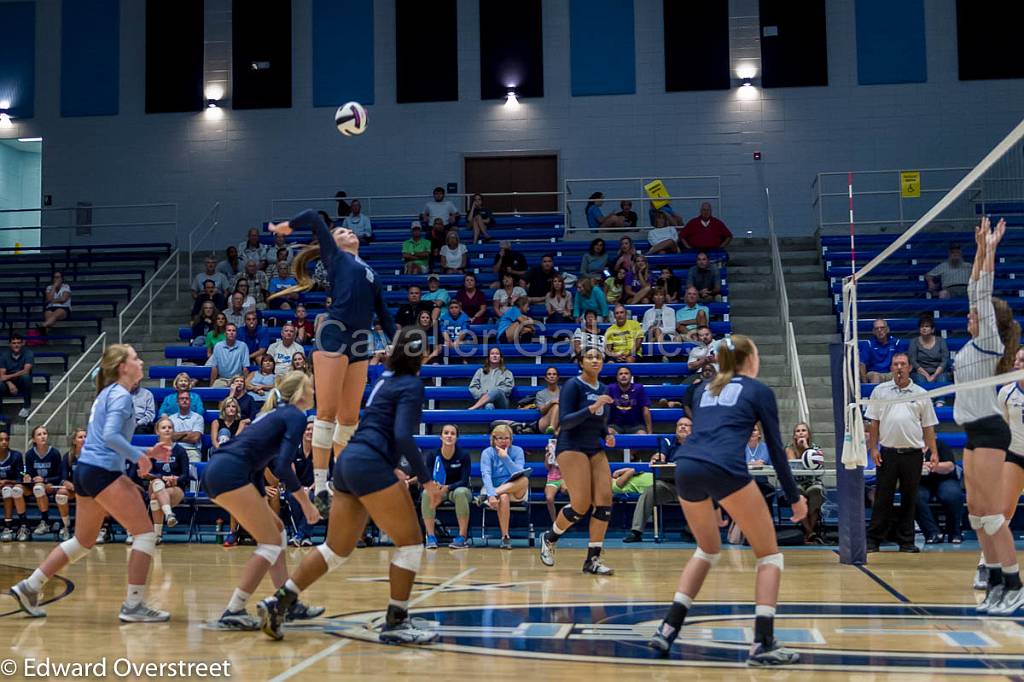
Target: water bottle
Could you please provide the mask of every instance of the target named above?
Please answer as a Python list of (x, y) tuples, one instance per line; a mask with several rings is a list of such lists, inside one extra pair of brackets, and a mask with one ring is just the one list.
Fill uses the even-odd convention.
[(223, 521), (221, 518), (217, 518), (215, 522), (215, 533), (218, 537), (223, 535)]

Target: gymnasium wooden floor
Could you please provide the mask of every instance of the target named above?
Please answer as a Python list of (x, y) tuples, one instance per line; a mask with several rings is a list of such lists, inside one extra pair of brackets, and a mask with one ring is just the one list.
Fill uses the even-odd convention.
[[(326, 617), (289, 630), (283, 642), (272, 642), (261, 634), (216, 631), (205, 624), (218, 616), (252, 547), (225, 549), (210, 545), (166, 544), (158, 548), (148, 601), (172, 612), (172, 622), (160, 625), (119, 625), (115, 615), (124, 595), (126, 546), (105, 545), (47, 585), (49, 618), (34, 620), (10, 611), (15, 605), (8, 596), (0, 621), (0, 676), (24, 679), (26, 659), (71, 663), (106, 662), (111, 668), (120, 656), (135, 662), (229, 662), (231, 678), (244, 680), (349, 678), (362, 679), (396, 675), (438, 679), (585, 679), (589, 680), (666, 679), (697, 673), (700, 679), (953, 679), (1024, 676), (1024, 619), (974, 617), (971, 607), (977, 598), (968, 585), (977, 553), (969, 551), (871, 555), (869, 570), (840, 565), (830, 549), (787, 551), (777, 635), (801, 651), (806, 663), (797, 668), (767, 671), (747, 669), (742, 663), (750, 636), (753, 557), (748, 550), (725, 550), (671, 659), (654, 659), (643, 644), (672, 596), (679, 568), (692, 550), (666, 548), (625, 549), (614, 539), (605, 556), (618, 575), (599, 579), (579, 573), (584, 549), (560, 548), (555, 569), (543, 568), (534, 550), (483, 548), (454, 553), (444, 548), (425, 557), (413, 613), (441, 624), (441, 643), (425, 648), (388, 647), (369, 641), (365, 626), (386, 604), (389, 549), (358, 549), (350, 562), (305, 593), (307, 602), (327, 606)], [(36, 542), (0, 545), (0, 581), (5, 587), (26, 574), (53, 545)], [(290, 564), (311, 549), (288, 549)]]

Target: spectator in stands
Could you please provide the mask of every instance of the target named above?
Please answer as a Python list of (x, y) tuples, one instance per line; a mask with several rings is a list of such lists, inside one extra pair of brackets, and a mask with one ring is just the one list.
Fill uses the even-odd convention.
[(488, 507), (497, 512), (501, 534), (501, 549), (511, 549), (511, 541), (509, 535), (511, 502), (520, 503), (526, 501), (529, 495), (529, 471), (525, 463), (525, 454), (522, 448), (512, 444), (512, 432), (507, 425), (497, 425), (491, 432), (491, 446), (483, 450), (480, 460), (481, 476), (483, 487), (482, 497)]
[(623, 298), (630, 304), (638, 304), (649, 303), (652, 289), (652, 279), (646, 256), (642, 254), (637, 254), (633, 269), (627, 272), (623, 293)]
[(470, 319), (462, 310), (461, 303), (457, 300), (451, 300), (437, 322), (444, 339), (444, 345), (449, 348), (454, 348), (464, 342), (469, 340), (469, 331)]
[(258, 410), (256, 402), (247, 391), (245, 375), (237, 375), (231, 378), (228, 397), (232, 398), (238, 403), (240, 418), (251, 421), (256, 417)]
[(468, 250), (466, 246), (460, 242), (459, 234), (457, 230), (449, 230), (445, 236), (445, 243), (440, 249), (440, 259), (444, 274), (461, 274), (465, 271), (468, 261)]
[(158, 414), (161, 416), (170, 416), (178, 411), (177, 394), (184, 391), (189, 393), (189, 406), (190, 410), (201, 415), (204, 410), (203, 401), (199, 394), (192, 390), (195, 382), (186, 372), (179, 372), (175, 377), (172, 383), (172, 387), (173, 391), (166, 396), (163, 400)]
[(944, 540), (938, 524), (930, 507), (932, 500), (939, 502), (943, 508), (946, 524), (946, 541), (955, 544), (961, 544), (963, 540), (961, 528), (964, 505), (964, 495), (953, 451), (945, 442), (937, 440), (938, 462), (928, 459), (923, 462), (916, 509), (916, 520), (924, 535), (926, 544), (937, 544)]
[[(424, 461), (431, 465), (434, 480), (441, 486), (440, 504), (449, 501), (454, 504), (460, 533), (450, 545), (451, 549), (464, 549), (468, 547), (467, 543), (472, 493), (470, 488), (471, 460), (469, 453), (458, 445), (458, 427), (454, 424), (445, 424), (441, 430), (441, 447), (434, 451), (424, 453)], [(421, 511), (426, 532), (425, 549), (436, 549), (438, 545), (435, 532), (436, 508), (429, 495), (421, 495)]]
[[(745, 447), (746, 460), (749, 469), (760, 469), (770, 462), (769, 455), (766, 444), (762, 440), (762, 436), (759, 423), (753, 427), (750, 439)], [(777, 491), (766, 474), (752, 474), (754, 481), (770, 509), (771, 501)]]
[(666, 214), (661, 211), (654, 211), (652, 215), (652, 227), (647, 233), (647, 239), (650, 246), (648, 251), (648, 255), (652, 255), (662, 253), (678, 253), (677, 236), (677, 231), (675, 227), (669, 225)]
[(313, 322), (308, 319), (306, 306), (299, 302), (295, 307), (295, 314), (294, 325), (296, 328), (296, 338), (299, 343), (304, 344), (312, 344), (315, 337), (315, 331)]
[(456, 293), (456, 298), (462, 305), (463, 310), (470, 318), (472, 324), (481, 324), (486, 321), (488, 313), (488, 308), (486, 298), (482, 291), (477, 288), (477, 282), (475, 274), (467, 273), (464, 277), (464, 286)]
[(641, 324), (645, 340), (657, 343), (676, 340), (677, 336), (675, 329), (675, 310), (665, 305), (666, 301), (665, 290), (659, 286), (653, 289), (653, 307), (645, 311)]
[(602, 192), (594, 192), (589, 198), (588, 202), (585, 207), (585, 213), (589, 229), (621, 228), (625, 226), (625, 220), (620, 214), (616, 213), (604, 215), (601, 209), (604, 196)]
[[(337, 191), (335, 195), (337, 206), (337, 216), (341, 218), (348, 217), (351, 213), (351, 208), (349, 202), (346, 201), (347, 195), (346, 191)], [(325, 224), (329, 227), (333, 224), (329, 221), (325, 221)]]
[(369, 360), (369, 365), (377, 365), (381, 364), (385, 361), (387, 347), (390, 343), (390, 340), (384, 332), (381, 325), (380, 320), (375, 318), (371, 337), (373, 345), (372, 354)]
[(469, 390), (475, 401), (468, 409), (472, 410), (481, 409), (508, 409), (510, 404), (510, 398), (515, 385), (515, 380), (511, 371), (506, 368), (501, 350), (496, 347), (490, 347), (482, 367), (475, 372), (469, 385)]
[(436, 275), (430, 275), (428, 278), (428, 290), (421, 293), (421, 300), (429, 303), (433, 306), (432, 315), (433, 319), (437, 320), (440, 315), (447, 307), (450, 300), (450, 293), (445, 289), (440, 287), (440, 278)]
[(684, 339), (696, 340), (696, 331), (699, 326), (708, 326), (710, 319), (709, 307), (698, 303), (699, 295), (696, 287), (688, 286), (685, 291), (684, 304), (676, 310), (676, 331)]
[(617, 214), (623, 218), (624, 226), (634, 228), (638, 225), (638, 217), (636, 212), (632, 210), (632, 201), (628, 200), (622, 200), (620, 203), (620, 209)]
[(694, 378), (684, 392), (681, 403), (686, 415), (692, 419), (693, 413), (693, 404), (698, 388), (702, 385), (713, 381), (718, 372), (716, 364), (707, 364), (701, 369), (699, 374)]
[(494, 259), (492, 269), (498, 278), (491, 288), (496, 288), (505, 275), (511, 275), (518, 285), (525, 277), (528, 270), (527, 260), (523, 254), (512, 249), (510, 240), (502, 240), (499, 244), (499, 250)]
[(441, 218), (435, 218), (428, 232), (428, 238), (431, 244), (430, 255), (430, 272), (442, 272), (439, 264), (440, 258), (440, 250), (446, 243), (448, 229)]
[(219, 314), (212, 301), (204, 301), (199, 311), (191, 320), (191, 330), (192, 338), (191, 345), (202, 347), (206, 346), (205, 335), (214, 328), (216, 316)]
[[(667, 480), (656, 476), (654, 484), (641, 492), (635, 508), (630, 531), (623, 539), (624, 543), (642, 542), (643, 531), (652, 518), (655, 504), (661, 505), (674, 503), (678, 496), (673, 476)], [(692, 431), (692, 420), (685, 415), (676, 420), (674, 436), (660, 439), (659, 452), (652, 456), (649, 464), (654, 465), (670, 463), (674, 461), (674, 453), (677, 447), (683, 444)]]
[(420, 218), (425, 224), (432, 225), (436, 219), (441, 219), (445, 226), (456, 226), (459, 218), (459, 213), (455, 205), (449, 200), (445, 199), (445, 192), (443, 188), (439, 187), (435, 187), (433, 191), (433, 200), (426, 203), (421, 213)]
[(251, 228), (248, 231), (246, 240), (238, 244), (237, 251), (242, 263), (247, 263), (251, 260), (257, 262), (257, 268), (264, 268), (268, 259), (268, 255), (266, 247), (260, 243), (258, 228)]
[(604, 332), (604, 352), (611, 362), (636, 362), (640, 354), (640, 349), (644, 335), (640, 324), (634, 319), (629, 319), (628, 311), (623, 305), (619, 304), (614, 307), (614, 323)]
[(243, 280), (248, 282), (248, 291), (255, 300), (256, 308), (261, 310), (266, 308), (265, 300), (269, 286), (269, 280), (266, 272), (260, 269), (260, 262), (250, 259), (245, 261), (244, 271), (236, 276), (233, 282), (236, 291), (238, 290), (238, 286)]
[(622, 267), (620, 267), (615, 270), (613, 275), (607, 278), (604, 283), (604, 292), (606, 299), (609, 304), (618, 304), (623, 298), (626, 281), (629, 271)]
[[(268, 282), (268, 291), (270, 295), (289, 287), (297, 285), (297, 280), (289, 271), (287, 264), (283, 263), (276, 264), (275, 276)], [(296, 304), (299, 298), (298, 292), (274, 299), (267, 304), (274, 309), (289, 310)]]
[(712, 205), (708, 202), (702, 202), (699, 216), (689, 220), (679, 232), (679, 240), (681, 249), (705, 251), (725, 248), (732, 242), (732, 234), (723, 222), (712, 215)]
[(500, 319), (509, 307), (513, 305), (521, 297), (526, 297), (527, 293), (525, 289), (516, 285), (513, 276), (509, 274), (506, 274), (501, 277), (501, 286), (495, 290), (492, 299), (492, 307), (495, 318)]
[(249, 396), (256, 404), (257, 409), (261, 408), (267, 397), (268, 392), (275, 387), (277, 376), (275, 372), (276, 363), (273, 356), (268, 353), (261, 357), (258, 371), (250, 373), (246, 379), (246, 386)]
[(435, 306), (433, 302), (422, 301), (422, 290), (420, 286), (414, 284), (409, 286), (407, 290), (407, 303), (400, 306), (397, 311), (394, 318), (395, 322), (398, 327), (410, 326), (415, 324), (421, 312), (425, 311), (432, 314)]
[(573, 345), (574, 357), (578, 358), (581, 357), (584, 351), (590, 348), (597, 348), (603, 353), (605, 349), (605, 338), (598, 325), (598, 317), (593, 310), (587, 310), (584, 314), (579, 328), (574, 332), (572, 341)]
[(692, 373), (699, 374), (707, 366), (712, 366), (717, 374), (719, 367), (717, 361), (717, 352), (719, 342), (714, 340), (711, 329), (705, 324), (697, 327), (695, 340), (698, 345), (689, 351), (687, 360), (688, 370)]
[(535, 330), (536, 323), (529, 315), (530, 300), (525, 297), (519, 297), (513, 306), (509, 307), (498, 321), (497, 326), (497, 338), (499, 343), (508, 343), (512, 344), (525, 343), (531, 341)]
[(134, 432), (137, 434), (149, 434), (153, 432), (154, 420), (156, 416), (155, 400), (151, 391), (144, 387), (142, 387), (140, 383), (136, 383), (131, 392), (136, 426)]
[(249, 364), (249, 348), (237, 339), (238, 332), (236, 325), (228, 323), (225, 332), (225, 339), (216, 344), (206, 364), (211, 370), (210, 387), (228, 387), (231, 377), (244, 373)]
[(295, 341), (296, 333), (294, 325), (290, 322), (286, 322), (281, 328), (281, 335), (280, 339), (271, 344), (266, 353), (273, 358), (275, 363), (275, 372), (280, 378), (292, 370), (292, 359), (295, 353), (304, 353), (304, 348)]
[(52, 276), (52, 282), (45, 290), (45, 304), (41, 328), (45, 333), (60, 321), (67, 319), (71, 311), (71, 288), (64, 280), (61, 271), (55, 271)]
[[(302, 244), (289, 244), (286, 239), (285, 235), (281, 233), (274, 234), (274, 243), (269, 247), (268, 251), (276, 255), (277, 262), (285, 262), (290, 265), (298, 251), (302, 248)], [(284, 250), (284, 255), (280, 252)]]
[[(806, 544), (821, 544), (821, 540), (817, 533), (821, 515), (821, 508), (825, 499), (824, 487), (819, 477), (798, 476), (796, 481), (801, 493), (807, 500), (808, 514), (802, 521), (804, 532), (804, 540)], [(798, 422), (794, 428), (791, 441), (786, 447), (786, 454), (789, 462), (802, 462), (802, 454), (808, 449), (820, 449), (813, 441), (813, 437), (809, 425), (804, 422)], [(798, 467), (803, 468), (800, 463)]]
[(212, 303), (216, 310), (220, 310), (225, 309), (228, 305), (226, 298), (217, 290), (216, 285), (213, 279), (208, 279), (204, 281), (202, 292), (195, 295), (191, 316), (195, 318), (201, 311), (205, 303)]
[(679, 278), (675, 276), (670, 267), (665, 267), (661, 269), (660, 274), (656, 282), (656, 286), (659, 286), (665, 289), (666, 297), (666, 303), (673, 304), (678, 302), (681, 290), (681, 284)]
[(471, 227), (473, 231), (473, 244), (482, 241), (488, 243), (493, 240), (486, 229), (494, 225), (494, 220), (492, 211), (484, 207), (483, 202), (483, 197), (479, 194), (474, 194), (471, 199), (471, 203), (467, 218), (467, 225)]
[(650, 407), (650, 401), (642, 384), (634, 382), (631, 370), (627, 367), (620, 367), (616, 373), (616, 381), (608, 387), (608, 394), (613, 400), (608, 419), (609, 430), (616, 434), (646, 434), (653, 433), (652, 418)]
[[(262, 355), (266, 352), (270, 344), (270, 335), (268, 330), (261, 324), (256, 311), (248, 311), (244, 317), (244, 325), (237, 329), (237, 339), (247, 347), (249, 352), (249, 357), (244, 367), (247, 368), (249, 364), (257, 363)], [(243, 372), (235, 372), (239, 374)]]
[(423, 238), (420, 221), (413, 221), (410, 228), (410, 238), (402, 244), (402, 257), (405, 262), (404, 274), (424, 274), (428, 273), (431, 251), (431, 245), (429, 240)]
[[(931, 400), (925, 399), (915, 400), (884, 405), (869, 403), (864, 417), (870, 420), (868, 450), (873, 453), (877, 469), (877, 483), (871, 521), (867, 535), (867, 552), (878, 551), (880, 544), (888, 539), (890, 527), (894, 529), (901, 552), (915, 553), (919, 551), (914, 542), (914, 521), (924, 452), (933, 453), (932, 462), (939, 456), (934, 430), (938, 422)], [(892, 357), (891, 367), (892, 379), (876, 386), (870, 396), (872, 401), (882, 401), (925, 393), (924, 389), (914, 384), (910, 378), (910, 363), (905, 353), (897, 352)], [(894, 495), (898, 482), (902, 503), (898, 514), (894, 509)]]
[(210, 427), (211, 453), (218, 448), (240, 434), (249, 423), (249, 420), (242, 417), (240, 406), (236, 399), (232, 397), (226, 397), (219, 404), (218, 417), (212, 420)]
[(705, 304), (716, 302), (721, 292), (721, 281), (718, 268), (712, 265), (706, 252), (701, 251), (697, 255), (696, 264), (689, 269), (686, 286), (697, 288), (699, 302)]
[(941, 262), (926, 274), (926, 279), (928, 291), (942, 299), (953, 297), (963, 297), (967, 295), (967, 284), (972, 271), (973, 264), (963, 259), (960, 244), (952, 243), (949, 247), (947, 260)]
[(190, 462), (195, 463), (201, 461), (201, 441), (204, 430), (204, 419), (201, 412), (197, 413), (190, 409), (190, 391), (179, 391), (176, 395), (176, 401), (179, 411), (168, 415), (175, 429), (171, 439), (180, 445), (186, 450)]
[(591, 242), (587, 253), (582, 256), (580, 267), (580, 278), (595, 278), (603, 279), (608, 261), (608, 254), (606, 250), (606, 245), (604, 240), (600, 238), (595, 238)]
[(554, 255), (549, 253), (542, 255), (540, 264), (530, 269), (526, 275), (527, 293), (530, 303), (544, 303), (545, 299), (551, 288), (551, 281), (560, 273), (554, 266)]
[(23, 419), (29, 416), (31, 404), (32, 376), (32, 371), (34, 363), (34, 355), (32, 351), (26, 348), (24, 339), (21, 334), (15, 332), (10, 334), (8, 350), (0, 351), (0, 397), (22, 397), (22, 407), (18, 413), (18, 417)]
[(424, 359), (423, 364), (429, 364), (436, 361), (440, 356), (445, 347), (444, 338), (438, 325), (433, 320), (429, 311), (421, 311), (418, 318), (416, 325), (425, 336), (427, 341), (430, 352)]
[(192, 282), (191, 289), (193, 299), (197, 299), (206, 289), (205, 284), (207, 280), (213, 281), (215, 290), (222, 294), (229, 288), (230, 284), (229, 280), (222, 272), (218, 272), (216, 259), (211, 255), (205, 259), (205, 268), (203, 272), (197, 274)]
[(891, 336), (889, 332), (889, 326), (884, 318), (876, 318), (873, 323), (871, 338), (860, 341), (859, 348), (860, 361), (859, 368), (861, 383), (878, 384), (891, 379), (890, 368), (896, 353), (904, 353), (906, 347), (903, 341)]
[(369, 245), (373, 240), (372, 224), (370, 217), (362, 213), (361, 207), (361, 203), (359, 199), (353, 199), (350, 206), (351, 212), (342, 220), (342, 227), (351, 230), (359, 239), (361, 245)]
[(682, 227), (683, 221), (680, 217), (674, 210), (670, 203), (666, 202), (661, 207), (656, 207), (652, 204), (649, 210), (649, 216), (651, 224), (654, 225), (656, 221), (656, 214), (659, 212), (664, 214), (667, 224), (676, 227)]
[(236, 290), (231, 296), (229, 307), (223, 310), (222, 314), (225, 318), (225, 323), (229, 322), (241, 327), (244, 323), (244, 318), (247, 311), (253, 308), (246, 309), (244, 304), (246, 300), (244, 293)]
[(228, 280), (229, 284), (225, 289), (225, 293), (234, 279), (242, 270), (242, 262), (239, 258), (237, 249), (234, 245), (226, 248), (225, 259), (219, 262), (216, 267), (217, 272), (221, 273)]
[(312, 379), (313, 378), (312, 369), (307, 360), (304, 351), (298, 351), (292, 355), (292, 371), (298, 371), (304, 373)]
[(543, 433), (553, 434), (557, 430), (559, 422), (559, 403), (560, 397), (559, 374), (556, 367), (548, 367), (544, 376), (545, 384), (544, 388), (537, 392), (534, 397), (534, 405), (540, 414), (539, 420), (532, 422), (513, 422), (509, 424), (514, 433), (532, 434)]
[[(290, 270), (294, 254), (289, 249), (281, 247), (276, 250), (276, 261), (269, 267), (274, 267), (276, 273), (276, 267), (278, 264), (282, 264)], [(281, 235), (277, 235), (277, 237), (281, 237)]]
[(619, 242), (619, 248), (611, 268), (613, 272), (619, 269), (633, 270), (634, 264), (637, 254), (633, 240), (627, 236), (623, 236)]
[(911, 340), (907, 352), (914, 378), (920, 382), (945, 382), (951, 380), (947, 372), (950, 362), (950, 353), (945, 339), (935, 334), (933, 317), (926, 313), (919, 316), (919, 336)]
[(594, 286), (594, 280), (586, 276), (581, 276), (577, 283), (577, 290), (574, 297), (573, 310), (573, 318), (581, 322), (587, 312), (593, 312), (596, 321), (602, 321), (607, 318), (609, 312), (607, 299), (603, 290), (598, 286)]
[(551, 323), (570, 323), (574, 321), (573, 310), (573, 298), (571, 293), (566, 290), (564, 277), (558, 273), (551, 281), (551, 289), (545, 297), (544, 301), (547, 313), (546, 322)]
[(257, 310), (257, 304), (256, 299), (250, 292), (249, 280), (244, 279), (237, 281), (233, 294), (237, 293), (241, 294), (243, 298), (242, 307), (245, 311)]

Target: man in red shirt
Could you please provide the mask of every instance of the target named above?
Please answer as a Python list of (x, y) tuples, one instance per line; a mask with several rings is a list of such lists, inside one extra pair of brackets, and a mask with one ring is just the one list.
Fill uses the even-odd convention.
[(712, 207), (708, 201), (701, 204), (700, 215), (688, 221), (678, 234), (681, 249), (702, 251), (707, 250), (721, 249), (727, 247), (732, 239), (732, 234), (723, 222), (717, 218), (712, 216)]

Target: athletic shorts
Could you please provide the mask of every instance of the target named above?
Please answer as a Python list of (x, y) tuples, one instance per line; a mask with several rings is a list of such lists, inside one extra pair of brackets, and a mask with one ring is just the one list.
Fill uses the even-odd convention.
[(687, 502), (699, 502), (710, 498), (715, 501), (719, 501), (738, 491), (754, 479), (747, 473), (739, 475), (709, 462), (681, 457), (677, 457), (676, 462), (675, 478), (678, 496)]
[(599, 453), (604, 452), (604, 446), (603, 442), (597, 447), (580, 447), (578, 443), (571, 442), (570, 439), (561, 436), (557, 439), (555, 448), (556, 458), (563, 452), (568, 451), (582, 452), (589, 458), (591, 458)]
[(553, 480), (547, 480), (544, 486), (549, 486), (557, 489), (563, 487), (564, 483), (564, 479), (557, 479)]
[(1024, 456), (1020, 455), (1008, 450), (1007, 452), (1005, 461), (1016, 465), (1022, 469), (1024, 469)]
[(962, 425), (967, 437), (965, 449), (987, 448), (1007, 451), (1012, 439), (1009, 425), (1000, 415), (993, 415)]
[(633, 435), (637, 434), (641, 431), (645, 431), (645, 426), (642, 424), (629, 425), (617, 424), (609, 424), (609, 428), (613, 429), (617, 434), (628, 435)]
[(374, 493), (394, 485), (398, 480), (394, 472), (395, 467), (386, 461), (381, 455), (364, 445), (350, 443), (335, 463), (333, 474), (333, 484), (336, 491), (360, 497)]
[(255, 483), (252, 471), (247, 462), (230, 454), (225, 453), (216, 455), (209, 463), (204, 471), (202, 481), (202, 488), (211, 499), (223, 494)]
[(123, 475), (120, 471), (112, 471), (96, 466), (80, 462), (73, 469), (73, 479), (76, 495), (87, 497), (95, 497)]
[(369, 333), (365, 331), (354, 331), (345, 329), (339, 321), (328, 318), (321, 326), (316, 339), (315, 348), (324, 352), (334, 354), (341, 354), (348, 358), (350, 363), (364, 361), (373, 356), (373, 342)]

